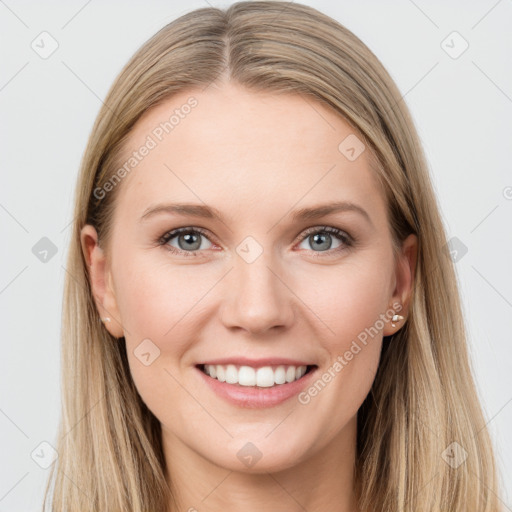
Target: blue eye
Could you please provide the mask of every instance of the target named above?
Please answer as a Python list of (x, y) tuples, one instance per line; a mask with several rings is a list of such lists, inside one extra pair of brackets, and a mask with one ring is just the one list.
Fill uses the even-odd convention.
[[(163, 235), (159, 242), (162, 245), (166, 245), (171, 252), (184, 253), (188, 256), (197, 256), (196, 252), (200, 249), (209, 249), (212, 245), (202, 230), (198, 228), (191, 228), (187, 227), (185, 228), (179, 228)], [(202, 241), (205, 238), (211, 245), (205, 247)], [(176, 240), (177, 247), (169, 242)]]
[[(313, 232), (308, 232), (302, 239), (301, 243), (308, 242), (310, 248), (313, 248), (314, 252), (320, 252), (335, 251), (343, 247), (343, 245), (348, 246), (350, 245), (350, 238), (339, 229), (328, 227), (324, 227), (322, 228), (313, 228)], [(332, 248), (333, 241), (337, 242), (336, 246)]]
[[(328, 226), (309, 228), (300, 238), (300, 244), (307, 242), (309, 246), (309, 250), (314, 253), (316, 257), (328, 256), (350, 248), (354, 243), (354, 239), (346, 233), (336, 228)], [(163, 235), (158, 241), (159, 244), (174, 253), (186, 256), (198, 256), (202, 250), (211, 248), (213, 245), (206, 235), (206, 231), (200, 228), (186, 227), (182, 227), (171, 231)], [(207, 240), (206, 246), (202, 241)], [(333, 241), (336, 243), (333, 248)]]

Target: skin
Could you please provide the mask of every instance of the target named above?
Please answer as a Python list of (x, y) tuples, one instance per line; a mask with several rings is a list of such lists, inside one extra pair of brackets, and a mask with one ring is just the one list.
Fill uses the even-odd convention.
[[(125, 337), (132, 377), (143, 400), (162, 424), (165, 458), (182, 511), (259, 511), (264, 510), (352, 512), (356, 510), (354, 473), (357, 413), (375, 378), (383, 339), (404, 326), (402, 322), (393, 327), (389, 321), (308, 404), (300, 404), (295, 397), (275, 407), (260, 409), (238, 408), (214, 394), (204, 383), (194, 366), (204, 360), (235, 355), (257, 358), (271, 356), (296, 358), (318, 364), (320, 377), (353, 342), (396, 302), (403, 304), (400, 314), (406, 317), (414, 276), (418, 240), (411, 234), (404, 242), (398, 259), (394, 259), (384, 197), (368, 165), (366, 150), (353, 162), (337, 149), (340, 142), (355, 131), (340, 117), (321, 104), (299, 95), (253, 92), (227, 81), (199, 90), (186, 90), (146, 113), (135, 126), (126, 147), (125, 156), (140, 147), (155, 128), (193, 95), (199, 103), (119, 184), (111, 237), (101, 249), (93, 226), (82, 228), (82, 244), (99, 313), (113, 320), (104, 326), (116, 337)], [(208, 231), (195, 255), (174, 254), (156, 240), (178, 227), (200, 227)], [(163, 213), (139, 220), (150, 205), (178, 202), (205, 204), (219, 209), (226, 221)], [(316, 220), (293, 221), (290, 214), (298, 209), (334, 201), (352, 201), (366, 210), (371, 222), (355, 211), (332, 213)], [(327, 251), (317, 248), (306, 228), (336, 227), (357, 239), (353, 247), (327, 233)], [(264, 252), (250, 264), (235, 251), (247, 236), (253, 237)], [(147, 367), (133, 353), (144, 339), (151, 339), (161, 354)], [(250, 441), (262, 454), (260, 461), (248, 468), (236, 455)], [(179, 249), (178, 235), (166, 244)]]

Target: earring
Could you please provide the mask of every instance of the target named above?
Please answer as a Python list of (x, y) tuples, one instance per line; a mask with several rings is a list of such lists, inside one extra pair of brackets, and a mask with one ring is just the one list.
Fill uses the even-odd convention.
[(106, 318), (101, 318), (101, 320), (103, 323), (110, 322), (111, 322), (111, 319), (108, 317), (104, 317)]
[(396, 327), (396, 323), (394, 322), (399, 322), (403, 320), (404, 320), (404, 316), (396, 314), (392, 316), (391, 323), (392, 327)]

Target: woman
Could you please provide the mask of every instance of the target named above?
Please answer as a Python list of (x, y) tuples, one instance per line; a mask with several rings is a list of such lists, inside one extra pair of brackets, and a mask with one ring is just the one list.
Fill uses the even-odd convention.
[(499, 510), (493, 453), (470, 370), (458, 291), (443, 226), (418, 137), (400, 93), (380, 62), (353, 33), (313, 8), (286, 2), (238, 2), (224, 11), (213, 8), (198, 9), (165, 26), (138, 51), (117, 78), (98, 117), (85, 152), (77, 188), (74, 230), (67, 269), (63, 337), (63, 412), (58, 445), (59, 458), (53, 467), (53, 510), (156, 511), (284, 510), (478, 512)]

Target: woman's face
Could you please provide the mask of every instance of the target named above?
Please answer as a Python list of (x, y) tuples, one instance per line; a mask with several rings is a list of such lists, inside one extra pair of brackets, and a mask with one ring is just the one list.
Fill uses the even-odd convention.
[[(411, 253), (415, 238), (410, 236), (398, 261), (394, 261), (385, 200), (368, 166), (367, 151), (348, 124), (321, 104), (298, 95), (252, 92), (230, 83), (181, 93), (146, 113), (135, 126), (121, 159), (119, 179), (95, 194), (118, 193), (110, 241), (104, 252), (96, 246), (93, 227), (84, 228), (81, 240), (90, 260), (92, 281), (101, 316), (113, 319), (106, 326), (114, 336), (125, 336), (131, 373), (142, 399), (162, 424), (165, 453), (191, 453), (210, 464), (237, 471), (260, 472), (290, 468), (328, 449), (353, 455), (357, 412), (372, 384), (378, 366), (383, 336), (396, 332), (403, 324), (391, 325), (393, 309), (405, 316), (411, 281)], [(198, 365), (223, 362), (216, 376), (231, 379), (239, 375), (245, 385), (223, 382), (206, 375)], [(294, 365), (315, 367), (294, 383), (286, 382), (301, 373), (288, 367)]]

